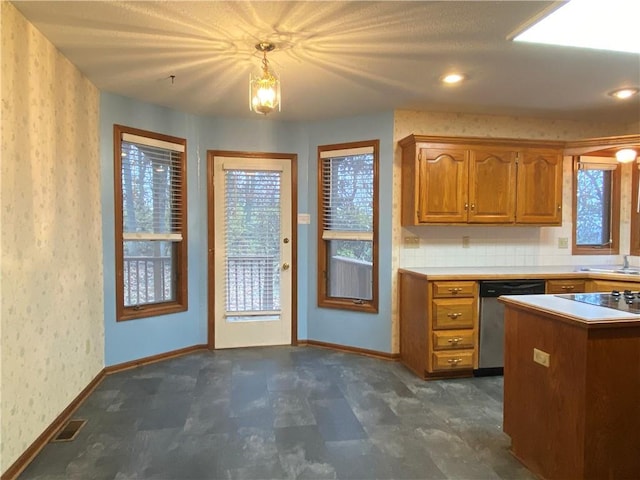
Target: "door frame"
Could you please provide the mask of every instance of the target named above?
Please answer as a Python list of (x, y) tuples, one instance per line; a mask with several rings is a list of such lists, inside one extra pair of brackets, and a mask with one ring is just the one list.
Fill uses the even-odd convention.
[(207, 347), (211, 350), (215, 350), (215, 219), (214, 158), (218, 156), (252, 159), (270, 159), (289, 160), (291, 168), (291, 217), (292, 221), (291, 234), (291, 276), (291, 345), (296, 346), (298, 342), (297, 335), (297, 202), (297, 154), (291, 154), (218, 150), (207, 150), (207, 243), (208, 247), (207, 264)]

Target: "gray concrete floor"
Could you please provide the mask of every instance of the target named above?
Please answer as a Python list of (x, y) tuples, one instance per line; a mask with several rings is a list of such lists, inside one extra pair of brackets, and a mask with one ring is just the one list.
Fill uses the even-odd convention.
[(89, 420), (73, 442), (48, 444), (22, 474), (20, 480), (81, 480), (284, 479), (532, 479), (536, 478), (508, 453), (509, 439), (502, 431), (502, 376), (424, 382), (397, 363), (312, 347), (268, 347), (197, 353), (108, 376), (73, 416)]

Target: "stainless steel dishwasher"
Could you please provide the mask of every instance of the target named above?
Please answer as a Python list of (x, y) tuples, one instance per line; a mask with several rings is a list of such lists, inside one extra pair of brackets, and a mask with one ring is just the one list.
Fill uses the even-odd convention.
[(491, 375), (502, 375), (504, 364), (504, 306), (497, 299), (501, 295), (545, 294), (545, 280), (507, 280), (505, 281), (480, 281), (480, 309), (479, 368), (474, 372), (476, 376)]

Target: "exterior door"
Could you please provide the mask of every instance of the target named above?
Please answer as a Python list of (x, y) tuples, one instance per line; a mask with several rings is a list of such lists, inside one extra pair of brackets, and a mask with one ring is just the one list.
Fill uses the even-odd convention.
[(209, 345), (216, 348), (225, 348), (291, 344), (295, 337), (295, 322), (292, 308), (295, 289), (295, 239), (292, 219), (295, 212), (293, 189), (295, 157), (276, 158), (272, 155), (260, 156), (230, 152), (209, 152), (210, 203), (213, 207), (213, 220), (209, 215), (209, 287), (209, 318)]

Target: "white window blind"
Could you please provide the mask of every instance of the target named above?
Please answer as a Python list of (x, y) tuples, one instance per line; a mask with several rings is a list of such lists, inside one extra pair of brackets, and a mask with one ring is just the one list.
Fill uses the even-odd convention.
[(344, 149), (326, 150), (320, 151), (321, 179), (321, 238), (324, 243), (326, 290), (326, 298), (352, 299), (356, 302), (370, 301), (373, 297), (373, 253), (374, 231), (374, 146), (366, 146)]
[(187, 306), (186, 183), (186, 140), (115, 124), (114, 131), (117, 143), (115, 154), (116, 233), (122, 242), (116, 249), (116, 262), (117, 312), (118, 320), (127, 320), (186, 310)]
[(182, 206), (183, 200), (181, 187), (183, 182), (182, 161), (184, 146), (168, 142), (124, 133), (121, 145), (122, 167), (123, 226), (123, 240), (174, 241), (182, 241)]
[(320, 154), (322, 165), (322, 196), (323, 204), (322, 239), (327, 240), (360, 240), (373, 241), (373, 147), (363, 147), (351, 149), (324, 151)]
[(611, 157), (581, 156), (579, 160), (578, 165), (579, 170), (616, 170), (619, 164), (615, 158)]
[(229, 169), (225, 168), (225, 245), (226, 267), (226, 316), (277, 315), (280, 310), (280, 276), (279, 272), (280, 258), (280, 240), (281, 216), (280, 207), (281, 171), (256, 171), (240, 169)]

